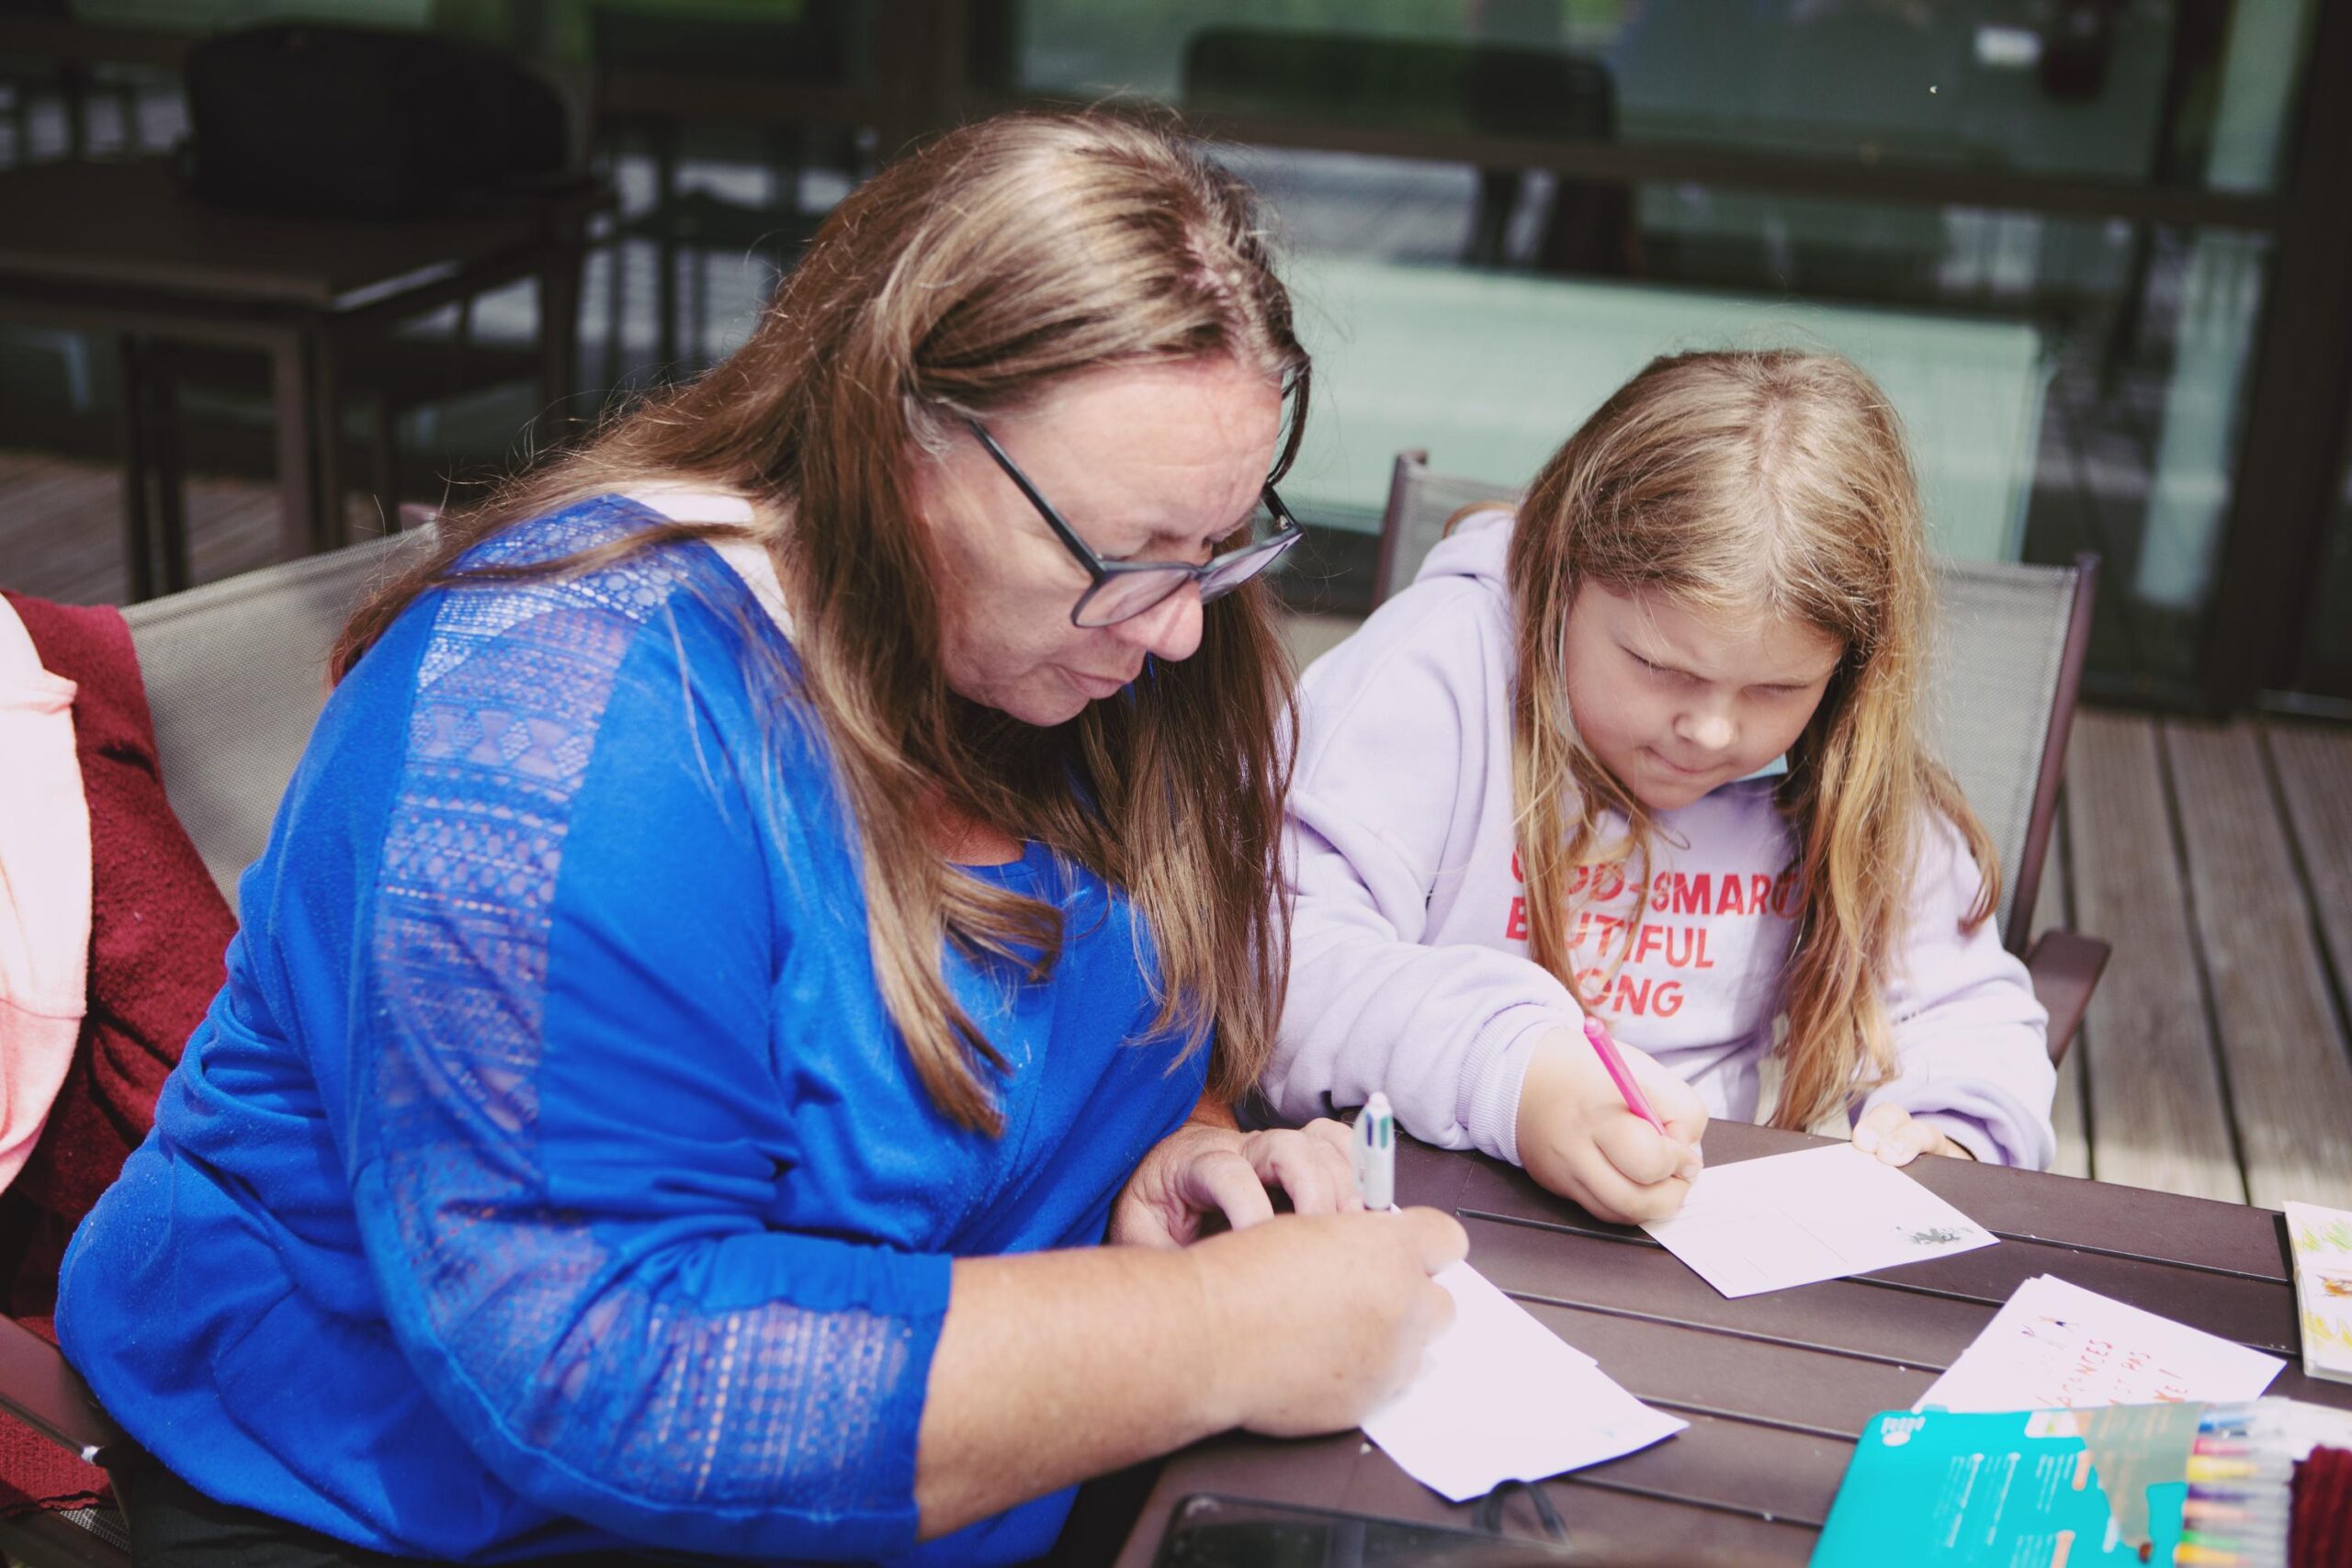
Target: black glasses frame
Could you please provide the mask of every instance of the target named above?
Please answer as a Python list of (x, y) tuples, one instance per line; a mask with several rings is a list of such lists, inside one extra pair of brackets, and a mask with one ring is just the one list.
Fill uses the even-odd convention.
[[(1190, 582), (1199, 583), (1203, 604), (1223, 597), (1261, 573), (1303, 537), (1303, 527), (1269, 483), (1261, 488), (1261, 498), (1282, 527), (1267, 538), (1216, 555), (1205, 563), (1103, 560), (1069, 525), (978, 420), (966, 415), (965, 422), (979, 444), (1023, 495), (1067, 549), (1088, 571), (1092, 581), (1070, 611), (1072, 624), (1085, 628), (1115, 625), (1150, 612)], [(1166, 591), (1116, 618), (1095, 621), (1083, 619), (1088, 606), (1116, 577), (1155, 573), (1170, 579)]]

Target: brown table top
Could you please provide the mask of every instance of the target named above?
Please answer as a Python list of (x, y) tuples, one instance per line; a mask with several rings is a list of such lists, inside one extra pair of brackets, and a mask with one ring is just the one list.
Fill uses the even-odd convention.
[[(2352, 1388), (2301, 1375), (2290, 1269), (2279, 1215), (2270, 1211), (1934, 1157), (1916, 1162), (1913, 1174), (2000, 1237), (2000, 1245), (1927, 1263), (1729, 1301), (1638, 1229), (1607, 1224), (1541, 1189), (1515, 1167), (1404, 1141), (1397, 1167), (1398, 1201), (1452, 1211), (1470, 1232), (1470, 1262), (1637, 1396), (1689, 1420), (1689, 1429), (1650, 1449), (1551, 1481), (1545, 1487), (1579, 1547), (1672, 1563), (1805, 1562), (1862, 1427), (1875, 1412), (1907, 1407), (1975, 1337), (2020, 1281), (2045, 1272), (2289, 1360), (2269, 1393), (2352, 1409)], [(1122, 1568), (1148, 1565), (1170, 1510), (1187, 1495), (1217, 1493), (1471, 1528), (1469, 1513), (1418, 1484), (1357, 1432), (1295, 1443), (1228, 1435), (1169, 1461), (1119, 1561)], [(1720, 1121), (1706, 1134), (1707, 1157), (1717, 1166), (1810, 1145), (1819, 1139)], [(1521, 1498), (1510, 1513), (1525, 1529), (1532, 1517)]]
[(0, 171), (0, 287), (26, 282), (227, 304), (346, 309), (427, 284), (548, 239), (552, 224), (583, 218), (594, 205), (588, 193), (526, 198), (495, 212), (386, 221), (255, 214), (209, 207), (186, 189), (166, 160), (146, 159), (41, 162)]

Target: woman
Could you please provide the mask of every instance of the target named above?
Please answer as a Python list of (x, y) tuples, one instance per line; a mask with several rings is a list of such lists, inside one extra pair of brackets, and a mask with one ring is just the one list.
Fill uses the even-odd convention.
[[(503, 1560), (644, 1548), (716, 1555), (1009, 1562), (1050, 1545), (1075, 1481), (1236, 1424), (1280, 1433), (1345, 1427), (1401, 1381), (1447, 1310), (1430, 1276), (1464, 1248), (1450, 1219), (1352, 1213), (1333, 1128), (1243, 1138), (1219, 1112), (1270, 1052), (1285, 949), (1272, 899), (1288, 688), (1257, 572), (1287, 541), (1268, 478), (1295, 446), (1308, 370), (1241, 187), (1162, 134), (1093, 118), (1023, 117), (965, 128), (883, 173), (835, 213), (742, 352), (465, 520), (356, 617), (336, 656), (341, 681), (243, 894), (230, 978), (159, 1106), (156, 1132), (75, 1240), (59, 1323), (68, 1355), (160, 1468), (125, 1480), (134, 1535), (151, 1561)], [(1264, 1182), (1284, 1186), (1299, 1215), (1272, 1220)], [(1238, 1228), (1187, 1247), (1217, 1210)]]

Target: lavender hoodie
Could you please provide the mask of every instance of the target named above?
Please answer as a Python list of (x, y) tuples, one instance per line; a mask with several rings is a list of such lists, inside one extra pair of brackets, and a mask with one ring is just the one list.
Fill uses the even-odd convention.
[[(1583, 1014), (1566, 987), (1526, 957), (1524, 905), (1513, 846), (1510, 734), (1514, 619), (1503, 570), (1512, 518), (1499, 510), (1467, 518), (1430, 557), (1415, 582), (1307, 672), (1284, 858), (1295, 903), (1292, 972), (1275, 1057), (1263, 1089), (1283, 1114), (1301, 1119), (1385, 1091), (1408, 1131), (1427, 1141), (1515, 1160), (1517, 1100), (1534, 1041), (1547, 1028), (1580, 1028)], [(1620, 1042), (1649, 1053), (1696, 1088), (1712, 1116), (1755, 1119), (1797, 911), (1791, 838), (1765, 778), (1735, 783), (1657, 818), (1648, 911), (1630, 929), (1642, 863), (1580, 867), (1571, 895), (1592, 894), (1571, 934), (1570, 958), (1595, 987), (1623, 954), (1599, 1011)], [(2045, 1012), (1990, 923), (1962, 929), (1981, 881), (1958, 832), (1939, 818), (1914, 878), (1907, 936), (1884, 996), (1898, 1056), (1898, 1076), (1852, 1105), (1899, 1104), (1988, 1161), (2046, 1168), (2055, 1154)], [(1605, 843), (1625, 826), (1613, 813), (1598, 835)]]

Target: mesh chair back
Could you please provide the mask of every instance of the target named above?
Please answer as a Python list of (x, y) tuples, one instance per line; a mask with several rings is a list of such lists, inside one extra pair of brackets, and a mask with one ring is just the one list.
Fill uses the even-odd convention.
[(1376, 605), (1412, 582), (1429, 553), (1443, 536), (1447, 521), (1463, 508), (1482, 502), (1516, 502), (1520, 487), (1435, 472), (1428, 467), (1426, 451), (1408, 451), (1398, 455), (1392, 476), (1392, 486), (1385, 512), (1372, 604)]
[(262, 570), (125, 608), (155, 728), (158, 755), (169, 800), (234, 910), (237, 878), (264, 848), (276, 810), (325, 699), (328, 649), (363, 592), (391, 567), (390, 553), (415, 536), (401, 536)]
[(2003, 898), (1996, 918), (2009, 947), (2022, 952), (2045, 849), (2083, 647), (2076, 621), (2087, 615), (2085, 588), (2090, 562), (2065, 567), (1939, 560), (1937, 566), (1939, 615), (1928, 668), (1924, 719), (1931, 750), (1952, 773), (1998, 851)]
[[(2083, 649), (2095, 557), (2069, 567), (1939, 560), (1936, 568), (1939, 614), (1926, 681), (1924, 720), (1929, 749), (1952, 773), (1997, 848), (2003, 899), (1996, 919), (2010, 950), (2023, 952), (2050, 826)], [(1454, 512), (1477, 501), (1512, 498), (1512, 487), (1430, 471), (1424, 452), (1408, 451), (1397, 457), (1384, 528), (1374, 604), (1409, 584)]]

